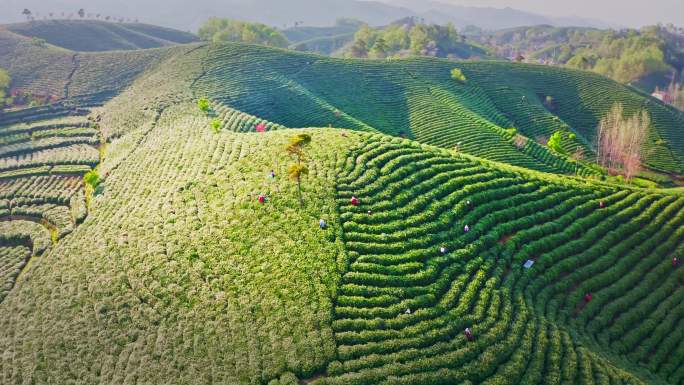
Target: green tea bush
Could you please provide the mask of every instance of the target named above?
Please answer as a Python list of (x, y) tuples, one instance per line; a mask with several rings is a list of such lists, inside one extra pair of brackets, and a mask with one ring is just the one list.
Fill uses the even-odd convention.
[[(463, 382), (496, 383), (573, 382), (576, 376), (640, 382), (621, 364), (603, 361), (598, 354), (582, 347), (584, 339), (597, 338), (600, 345), (632, 360), (628, 353), (640, 348), (645, 336), (668, 318), (662, 306), (674, 306), (677, 300), (666, 300), (667, 295), (684, 295), (675, 285), (677, 274), (665, 257), (680, 241), (673, 231), (681, 219), (675, 215), (684, 202), (674, 196), (641, 193), (563, 181), (554, 182), (487, 167), (467, 159), (444, 156), (429, 147), (421, 150), (370, 136), (351, 153), (338, 177), (338, 197), (345, 240), (351, 263), (343, 276), (333, 322), (338, 348), (338, 362), (329, 366), (329, 376), (321, 384), (379, 384), (392, 375), (393, 383), (422, 384)], [(465, 326), (474, 330), (475, 341), (469, 342), (462, 336)], [(581, 306), (585, 292), (595, 293), (594, 301)], [(528, 258), (536, 262), (529, 270), (521, 267)], [(348, 203), (351, 195), (360, 199), (358, 208)], [(648, 296), (654, 301), (648, 305), (642, 301)], [(470, 232), (462, 231), (465, 224), (470, 224)]]

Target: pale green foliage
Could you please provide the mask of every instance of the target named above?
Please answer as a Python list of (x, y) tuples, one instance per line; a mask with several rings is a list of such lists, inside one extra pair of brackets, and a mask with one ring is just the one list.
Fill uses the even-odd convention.
[(451, 70), (451, 78), (456, 81), (459, 82), (464, 83), (466, 82), (466, 78), (465, 76), (459, 68), (455, 68)]
[(563, 155), (565, 152), (562, 147), (562, 143), (563, 135), (561, 131), (556, 131), (549, 139), (547, 143), (547, 146), (552, 150)]
[(221, 127), (222, 123), (220, 119), (215, 119), (211, 121), (211, 126), (213, 130), (213, 131), (217, 133), (220, 132)]
[(218, 18), (212, 18), (199, 28), (198, 34), (202, 40), (217, 42), (239, 42), (264, 45), (284, 48), (289, 45), (289, 41), (281, 32), (274, 28), (263, 24), (246, 22), (228, 19)]
[(31, 44), (35, 46), (43, 48), (47, 46), (47, 42), (45, 39), (36, 37), (32, 37), (31, 40)]
[(210, 108), (210, 103), (207, 98), (203, 98), (198, 100), (197, 105), (200, 110), (204, 112), (208, 112)]
[(83, 179), (85, 184), (86, 184), (92, 188), (92, 189), (96, 189), (100, 183), (100, 177), (97, 171), (96, 170), (92, 170), (84, 175)]

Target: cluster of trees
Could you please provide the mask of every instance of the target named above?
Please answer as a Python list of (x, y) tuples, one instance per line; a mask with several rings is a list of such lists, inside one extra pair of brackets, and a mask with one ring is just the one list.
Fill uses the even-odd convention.
[(442, 26), (417, 23), (415, 19), (409, 18), (380, 29), (374, 29), (364, 24), (355, 35), (353, 43), (348, 51), (347, 56), (359, 58), (369, 58), (380, 59), (395, 56), (428, 56), (466, 58), (473, 56), (486, 56), (486, 51), (465, 43), (464, 37), (460, 35), (453, 24)]
[(658, 27), (649, 27), (640, 31), (632, 30), (622, 33), (608, 31), (604, 33), (602, 39), (584, 48), (575, 49), (573, 56), (566, 63), (569, 67), (591, 70), (625, 83), (637, 80), (653, 73), (672, 71), (673, 67), (666, 61), (665, 40), (660, 36)]
[(288, 174), (289, 178), (297, 183), (298, 198), (301, 206), (303, 206), (304, 202), (302, 194), (301, 181), (302, 177), (309, 174), (309, 167), (306, 165), (307, 157), (305, 150), (311, 143), (311, 136), (308, 134), (299, 134), (290, 138), (288, 143), (285, 148), (286, 153), (295, 159), (296, 163), (291, 164), (288, 168)]
[[(124, 22), (133, 22), (137, 23), (140, 21), (136, 18), (114, 17), (97, 13), (86, 13), (85, 9), (81, 8), (74, 14), (62, 12), (58, 14), (54, 12), (50, 12), (42, 16), (43, 19), (50, 19), (58, 17), (64, 19), (70, 19), (77, 15), (82, 19), (86, 18), (123, 23)], [(41, 17), (40, 13), (35, 13), (25, 7), (22, 14), (29, 22)]]
[(630, 29), (618, 31), (614, 30), (600, 30), (588, 28), (568, 27), (563, 28), (547, 26), (524, 27), (487, 34), (481, 31), (469, 31), (469, 38), (491, 47), (500, 56), (513, 58), (522, 54), (530, 60), (553, 64), (565, 65), (575, 68), (594, 71), (624, 83), (640, 80), (651, 74), (679, 72), (684, 68), (684, 35), (669, 27), (658, 25), (643, 28), (639, 30)]
[(6, 105), (11, 104), (12, 101), (8, 94), (11, 82), (11, 79), (6, 70), (0, 69), (0, 112)]
[(625, 120), (623, 105), (615, 104), (607, 116), (602, 119), (597, 130), (597, 158), (600, 164), (610, 170), (621, 170), (627, 182), (639, 171), (641, 164), (642, 147), (648, 138), (650, 125), (650, 117), (646, 111), (642, 111)]
[(231, 41), (285, 48), (290, 44), (287, 38), (278, 29), (259, 23), (253, 23), (221, 18), (211, 18), (199, 29), (198, 34), (200, 38), (206, 41), (219, 42)]

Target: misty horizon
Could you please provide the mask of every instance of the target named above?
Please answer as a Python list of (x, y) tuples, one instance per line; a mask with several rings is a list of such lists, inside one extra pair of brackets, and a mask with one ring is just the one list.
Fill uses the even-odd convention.
[(338, 17), (356, 18), (373, 25), (382, 25), (407, 16), (424, 17), (427, 22), (441, 24), (452, 22), (459, 28), (474, 24), (487, 30), (539, 24), (604, 28), (635, 28), (660, 23), (684, 26), (684, 2), (678, 3), (674, 0), (655, 0), (646, 5), (639, 3), (623, 4), (616, 0), (580, 0), (570, 3), (549, 3), (539, 0), (486, 0), (482, 1), (458, 0), (420, 1), (416, 0), (342, 1), (327, 0), (314, 2), (318, 7), (305, 0), (295, 0), (283, 3), (266, 0), (201, 0), (191, 3), (180, 0), (168, 0), (162, 10), (152, 1), (115, 0), (107, 2), (100, 0), (54, 0), (50, 1), (30, 0), (2, 0), (7, 11), (0, 15), (0, 23), (20, 22), (25, 20), (21, 13), (24, 8), (29, 8), (36, 19), (51, 18), (78, 18), (76, 11), (83, 7), (90, 16), (105, 15), (175, 28), (195, 32), (199, 26), (211, 16), (225, 17), (268, 24), (281, 28), (291, 26), (297, 21), (302, 21), (304, 25), (323, 26), (332, 25)]

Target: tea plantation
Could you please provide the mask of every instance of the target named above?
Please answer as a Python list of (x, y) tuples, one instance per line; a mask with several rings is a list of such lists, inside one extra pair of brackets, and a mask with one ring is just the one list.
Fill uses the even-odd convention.
[(133, 50), (163, 47), (178, 44), (185, 44), (199, 41), (198, 37), (193, 34), (168, 28), (138, 23), (119, 23), (91, 20), (37, 20), (29, 22), (6, 25), (6, 29), (16, 34), (27, 37), (43, 39), (49, 44), (74, 51), (88, 52), (97, 51), (124, 50)]
[(11, 74), (13, 90), (59, 100), (68, 99), (78, 99), (80, 104), (101, 104), (119, 93), (146, 71), (168, 58), (194, 50), (197, 46), (190, 44), (155, 49), (128, 51), (94, 52), (75, 52), (49, 45), (37, 46), (29, 39), (0, 27), (0, 68), (6, 69)]
[[(588, 159), (592, 159), (590, 143), (595, 139), (595, 128), (614, 103), (622, 103), (629, 114), (645, 108), (653, 119), (651, 137), (643, 150), (647, 165), (653, 169), (678, 173), (684, 170), (684, 147), (678, 127), (684, 126), (684, 114), (622, 85), (594, 74), (545, 66), (492, 62), (467, 62), (457, 63), (436, 59), (412, 59), (385, 61), (333, 59), (254, 46), (226, 44), (206, 48), (205, 73), (194, 85), (195, 93), (236, 109), (290, 127), (326, 126), (343, 127), (409, 137), (421, 142), (451, 149), (458, 145), (460, 151), (490, 159), (546, 172), (573, 173), (576, 165), (566, 157), (551, 153), (535, 141), (541, 137), (549, 138), (556, 130), (563, 129), (576, 134), (576, 139), (562, 143), (572, 153), (578, 146), (584, 149)], [(450, 74), (454, 67), (461, 69), (467, 80), (463, 83), (452, 80)], [(581, 174), (590, 175), (594, 171), (579, 167)], [(547, 95), (553, 99), (553, 106), (545, 105)]]
[[(653, 136), (644, 150), (652, 169), (680, 171), (684, 144), (678, 140), (683, 115), (598, 75), (538, 66), (483, 62), (455, 63), (439, 60), (353, 61), (236, 44), (182, 46), (145, 51), (80, 54), (104, 62), (76, 68), (59, 103), (0, 115), (0, 384), (318, 384), (684, 384), (684, 266), (680, 266), (684, 244), (684, 198), (678, 189), (641, 189), (598, 181), (602, 171), (552, 152), (535, 141), (562, 126), (577, 135), (563, 146), (590, 149), (596, 123), (616, 100), (630, 112), (646, 107), (653, 116)], [(301, 180), (303, 204), (298, 199), (297, 182), (287, 175), (296, 160), (284, 149), (292, 137), (303, 132), (311, 137), (304, 162), (310, 171)], [(84, 173), (97, 170), (101, 182), (95, 190), (84, 189)], [(458, 65), (467, 81), (455, 82), (449, 74)], [(206, 112), (197, 107), (200, 98), (207, 98)], [(56, 85), (60, 76), (42, 78)]]

